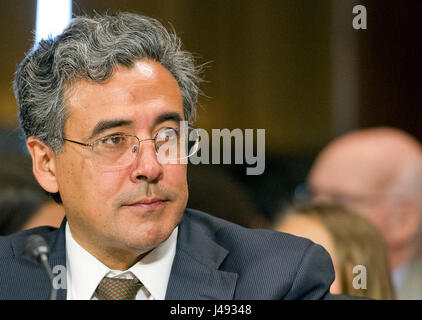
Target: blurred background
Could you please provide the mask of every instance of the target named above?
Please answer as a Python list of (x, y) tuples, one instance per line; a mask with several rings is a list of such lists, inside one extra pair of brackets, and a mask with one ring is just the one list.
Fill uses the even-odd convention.
[[(422, 82), (422, 1), (358, 0), (273, 0), (247, 1), (147, 0), (74, 0), (72, 8), (74, 14), (121, 10), (145, 14), (158, 19), (167, 27), (173, 26), (183, 42), (186, 49), (194, 53), (199, 64), (209, 62), (203, 75), (206, 81), (202, 86), (203, 96), (200, 100), (196, 126), (210, 131), (214, 128), (266, 129), (266, 171), (260, 176), (246, 176), (245, 165), (203, 165), (192, 167), (189, 173), (191, 199), (189, 205), (217, 215), (222, 207), (237, 206), (234, 211), (243, 212), (243, 218), (255, 215), (254, 227), (273, 221), (277, 210), (292, 201), (296, 188), (303, 183), (316, 154), (335, 137), (350, 130), (376, 125), (390, 125), (404, 130), (422, 140), (422, 109), (420, 105)], [(1, 1), (0, 8), (1, 21), (0, 98), (0, 152), (27, 152), (17, 129), (16, 104), (12, 90), (13, 75), (16, 67), (33, 44), (37, 2), (33, 0)], [(365, 5), (367, 12), (367, 30), (355, 30), (352, 26), (354, 5)], [(229, 219), (247, 226), (253, 218), (241, 221), (238, 216)], [(214, 179), (221, 184), (205, 183)]]

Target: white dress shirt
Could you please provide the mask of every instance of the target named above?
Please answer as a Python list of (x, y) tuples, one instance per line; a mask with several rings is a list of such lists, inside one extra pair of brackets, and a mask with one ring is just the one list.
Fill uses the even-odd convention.
[(394, 288), (397, 289), (402, 285), (406, 277), (408, 272), (409, 266), (406, 262), (395, 269), (392, 273), (392, 283)]
[(67, 300), (97, 300), (95, 291), (100, 282), (105, 276), (129, 279), (133, 279), (136, 276), (144, 285), (138, 292), (135, 298), (137, 300), (164, 300), (171, 269), (176, 250), (178, 227), (176, 227), (168, 239), (154, 249), (129, 269), (124, 271), (115, 270), (111, 270), (78, 244), (72, 236), (70, 228), (67, 222), (65, 234), (66, 240), (67, 296)]

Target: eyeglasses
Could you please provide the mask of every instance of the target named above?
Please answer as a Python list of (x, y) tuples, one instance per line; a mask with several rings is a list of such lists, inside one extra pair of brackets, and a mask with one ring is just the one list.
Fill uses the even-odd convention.
[(196, 153), (199, 143), (199, 137), (198, 130), (190, 127), (181, 130), (167, 127), (159, 130), (154, 138), (140, 139), (136, 135), (120, 134), (115, 134), (103, 137), (96, 140), (92, 143), (86, 143), (64, 138), (65, 141), (92, 148), (96, 163), (101, 166), (108, 167), (124, 167), (130, 165), (138, 155), (140, 148), (140, 143), (146, 141), (153, 141), (156, 154), (160, 163), (177, 163), (181, 160), (189, 157)]
[(299, 184), (295, 190), (294, 199), (296, 203), (301, 203), (315, 200), (339, 204), (345, 207), (354, 208), (365, 206), (375, 205), (381, 202), (381, 198), (383, 197), (384, 193), (361, 194), (357, 194), (343, 193), (324, 190), (316, 190), (312, 188), (306, 184)]

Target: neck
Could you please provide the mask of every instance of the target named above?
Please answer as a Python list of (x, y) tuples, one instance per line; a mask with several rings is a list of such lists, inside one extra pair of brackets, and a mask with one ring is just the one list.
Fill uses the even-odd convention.
[(101, 252), (96, 251), (93, 255), (102, 263), (112, 270), (116, 270), (123, 271), (127, 270), (135, 264), (145, 256), (150, 251), (136, 255), (130, 252), (122, 250), (115, 250), (111, 249)]
[(83, 248), (103, 264), (112, 270), (116, 270), (123, 271), (127, 270), (149, 253), (154, 248), (131, 248), (122, 244), (120, 245), (114, 241), (108, 241), (105, 239), (100, 240), (83, 237), (82, 238), (78, 232), (73, 232), (71, 228), (70, 228), (73, 239)]

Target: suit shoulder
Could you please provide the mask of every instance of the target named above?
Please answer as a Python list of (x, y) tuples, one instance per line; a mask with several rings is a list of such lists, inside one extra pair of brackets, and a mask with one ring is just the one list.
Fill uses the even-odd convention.
[(9, 257), (13, 256), (12, 242), (13, 236), (14, 235), (10, 235), (6, 236), (0, 236), (0, 258)]
[(333, 280), (334, 274), (331, 259), (324, 248), (307, 239), (276, 231), (259, 229), (249, 229), (197, 211), (188, 212), (189, 222), (195, 225), (196, 229), (200, 228), (201, 232), (206, 234), (217, 244), (227, 250), (228, 254), (220, 266), (223, 271), (237, 274), (238, 278), (236, 294), (236, 299), (319, 299), (326, 295)]
[(305, 251), (313, 242), (308, 239), (272, 230), (262, 229), (254, 229), (246, 228), (231, 222), (218, 218), (197, 210), (188, 209), (185, 214), (203, 229), (204, 232), (215, 241), (224, 247), (230, 250), (232, 246), (238, 251), (246, 250), (250, 252), (253, 250), (263, 250), (269, 254), (272, 252), (280, 252), (280, 249), (298, 251)]
[(38, 234), (42, 236), (47, 239), (51, 231), (57, 230), (56, 228), (47, 226), (42, 226), (44, 227), (39, 227), (27, 230), (17, 232), (10, 235), (0, 236), (0, 258), (7, 258), (12, 257), (16, 255), (16, 251), (20, 251), (24, 250), (25, 242), (28, 237), (33, 234)]

